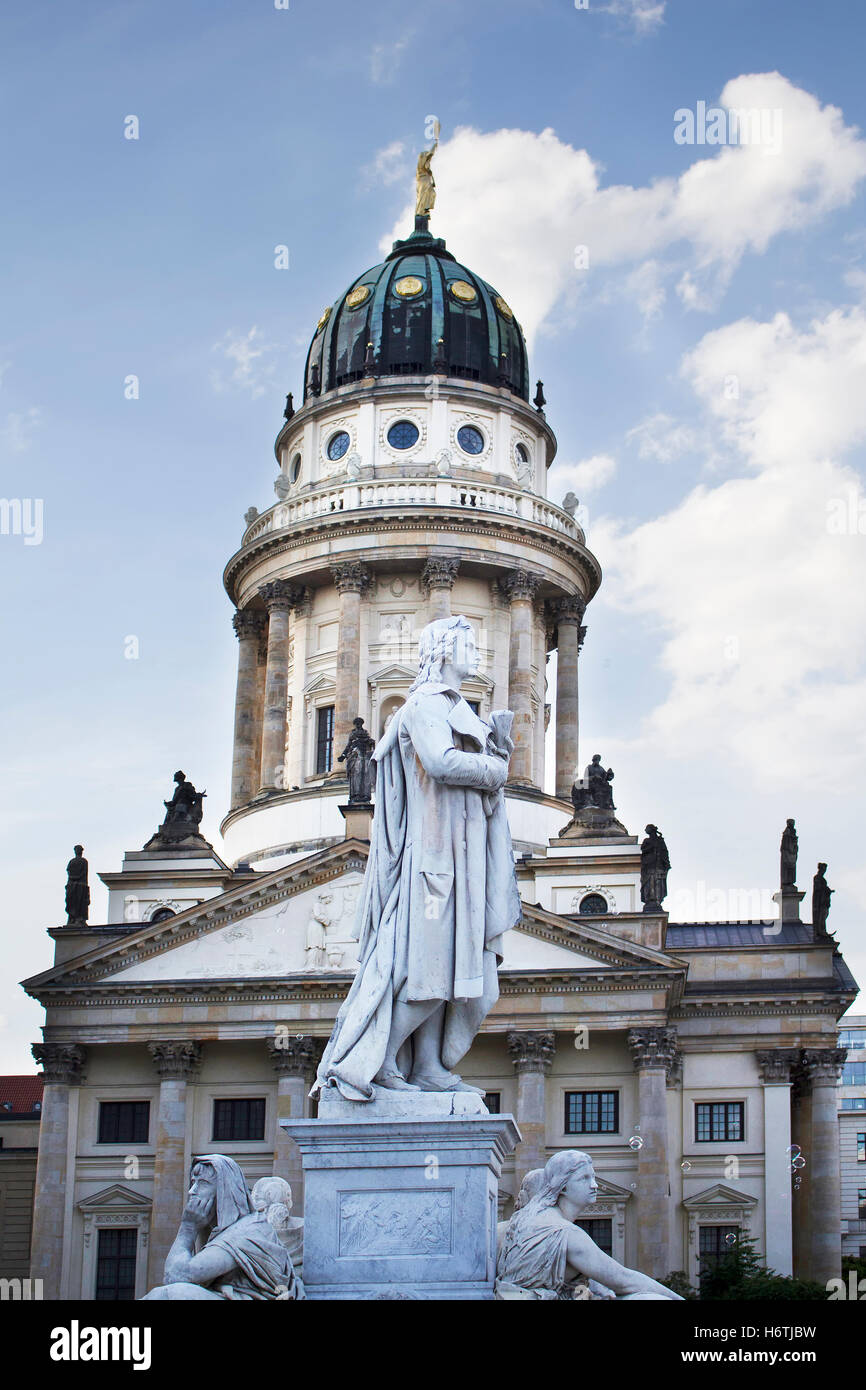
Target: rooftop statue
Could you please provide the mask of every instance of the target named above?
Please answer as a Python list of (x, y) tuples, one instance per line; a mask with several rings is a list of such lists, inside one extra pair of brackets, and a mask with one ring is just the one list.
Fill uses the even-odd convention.
[[(179, 1230), (165, 1262), (165, 1284), (150, 1291), (144, 1298), (154, 1301), (234, 1301), (295, 1300), (305, 1297), (303, 1286), (296, 1277), (288, 1249), (281, 1239), (271, 1218), (273, 1203), (264, 1201), (260, 1190), (255, 1206), (236, 1160), (216, 1153), (199, 1158), (193, 1165), (191, 1183)], [(290, 1211), (292, 1191), (285, 1182), (277, 1192), (277, 1205)], [(196, 1245), (207, 1231), (206, 1244), (196, 1253)], [(282, 1218), (283, 1210), (273, 1216)]]
[(498, 997), (497, 967), (504, 934), (522, 917), (503, 790), (512, 748), (510, 711), (495, 712), (484, 722), (458, 693), (463, 680), (477, 671), (478, 655), (471, 626), (466, 617), (450, 617), (427, 624), (419, 640), (419, 671), (405, 703), (395, 714), (372, 755), (377, 767), (377, 800), (355, 934), (359, 941), (359, 968), (324, 1053), (314, 1089), (334, 1085), (347, 1100), (373, 1101), (376, 1087), (405, 1091), (473, 1090), (452, 1069), (467, 1052), (481, 1023)]
[(364, 727), (364, 719), (358, 716), (353, 719), (353, 728), (343, 752), (339, 756), (338, 761), (346, 763), (349, 785), (349, 804), (366, 805), (371, 802), (371, 794), (375, 779), (375, 766), (372, 761), (372, 755), (375, 748), (375, 741)]
[(615, 809), (611, 784), (614, 777), (613, 769), (605, 769), (601, 764), (601, 755), (595, 754), (586, 769), (582, 785), (575, 783), (572, 789), (572, 800), (576, 814), (589, 807), (612, 811)]
[(827, 883), (825, 875), (827, 868), (827, 863), (819, 862), (817, 872), (813, 879), (812, 906), (812, 921), (814, 936), (819, 937), (825, 937), (831, 935), (827, 930), (827, 919), (831, 904), (831, 895), (835, 890), (831, 889)]
[(193, 784), (187, 780), (184, 772), (180, 770), (174, 774), (175, 790), (170, 801), (164, 801), (166, 812), (163, 823), (144, 848), (149, 849), (170, 846), (191, 837), (201, 844), (208, 844), (200, 834), (199, 828), (203, 815), (202, 802), (207, 793), (197, 791)]
[(538, 1190), (512, 1217), (505, 1232), (497, 1262), (496, 1298), (503, 1300), (565, 1300), (614, 1297), (620, 1300), (682, 1301), (678, 1295), (655, 1280), (625, 1266), (603, 1253), (586, 1232), (574, 1223), (585, 1207), (595, 1201), (598, 1188), (590, 1155), (574, 1150), (561, 1150), (546, 1163)]
[(440, 125), (437, 119), (434, 126), (434, 139), (431, 149), (423, 151), (419, 154), (416, 172), (416, 216), (428, 216), (434, 207), (436, 198), (435, 183), (431, 167), (432, 159), (438, 147)]
[(663, 837), (655, 825), (649, 823), (646, 827), (647, 835), (641, 846), (641, 898), (644, 905), (644, 912), (662, 912), (662, 904), (667, 894), (667, 876), (671, 867), (667, 847)]
[(88, 883), (88, 862), (83, 856), (83, 846), (77, 844), (74, 848), (74, 856), (67, 865), (67, 881), (65, 893), (65, 903), (68, 920), (67, 926), (86, 925), (90, 902), (90, 893)]
[(788, 818), (782, 836), (780, 847), (780, 887), (796, 886), (796, 873), (798, 850), (798, 839), (793, 818)]

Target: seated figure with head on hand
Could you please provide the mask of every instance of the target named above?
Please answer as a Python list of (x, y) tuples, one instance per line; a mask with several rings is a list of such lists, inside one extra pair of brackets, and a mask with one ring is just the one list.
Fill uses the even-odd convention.
[(205, 1155), (193, 1163), (192, 1180), (178, 1233), (165, 1261), (165, 1284), (150, 1291), (145, 1298), (156, 1301), (196, 1300), (207, 1301), (295, 1300), (304, 1297), (303, 1285), (296, 1276), (288, 1248), (277, 1233), (271, 1210), (275, 1205), (282, 1209), (275, 1218), (288, 1217), (291, 1207), (291, 1187), (280, 1178), (266, 1179), (272, 1186), (263, 1192), (259, 1182), (257, 1200), (251, 1199), (242, 1173), (236, 1161), (223, 1155)]
[(678, 1295), (650, 1277), (630, 1269), (603, 1253), (587, 1233), (574, 1223), (584, 1207), (595, 1200), (598, 1188), (590, 1155), (574, 1150), (563, 1150), (550, 1157), (543, 1171), (543, 1178), (533, 1196), (512, 1216), (503, 1237), (497, 1261), (496, 1298), (504, 1300), (528, 1299), (565, 1300), (588, 1297), (627, 1300), (680, 1300)]

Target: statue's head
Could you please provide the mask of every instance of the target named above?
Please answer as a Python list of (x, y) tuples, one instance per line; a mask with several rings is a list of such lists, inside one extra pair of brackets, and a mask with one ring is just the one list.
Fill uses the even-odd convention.
[(528, 1172), (523, 1179), (514, 1206), (515, 1213), (523, 1208), (533, 1197), (537, 1196), (544, 1182), (544, 1169), (540, 1168)]
[(185, 780), (185, 773), (182, 771), (176, 771), (172, 779), (179, 784), (183, 783)]
[(74, 854), (80, 857), (83, 853), (83, 845), (74, 845)]
[(472, 627), (468, 619), (462, 616), (455, 616), (430, 622), (422, 631), (419, 640), (419, 672), (412, 686), (412, 691), (427, 682), (440, 682), (444, 666), (450, 666), (461, 682), (466, 676), (475, 674), (478, 668), (478, 654)]
[(353, 726), (357, 729), (363, 728), (364, 724), (364, 720), (361, 716), (356, 716), (353, 720)]
[(592, 756), (592, 763), (597, 765), (600, 764), (601, 759), (601, 755), (597, 754)]
[(793, 830), (795, 826), (795, 818), (788, 818), (786, 824), (789, 829)]
[(818, 874), (822, 876), (825, 874), (828, 866), (827, 863), (818, 862)]
[(265, 1213), (267, 1221), (277, 1230), (285, 1228), (289, 1222), (293, 1203), (292, 1192), (289, 1182), (277, 1176), (260, 1178), (252, 1188), (251, 1199), (253, 1207), (256, 1211)]
[(235, 1160), (224, 1155), (211, 1154), (200, 1157), (193, 1162), (188, 1200), (188, 1205), (196, 1205), (217, 1231), (232, 1225), (243, 1216), (251, 1215), (253, 1209), (244, 1176)]
[(543, 1180), (536, 1199), (541, 1207), (554, 1206), (563, 1195), (580, 1208), (595, 1201), (598, 1189), (591, 1156), (585, 1152), (573, 1150), (562, 1150), (552, 1156), (543, 1169)]
[(647, 835), (653, 836), (657, 835), (658, 831), (656, 826), (653, 824), (649, 824), (645, 827)]

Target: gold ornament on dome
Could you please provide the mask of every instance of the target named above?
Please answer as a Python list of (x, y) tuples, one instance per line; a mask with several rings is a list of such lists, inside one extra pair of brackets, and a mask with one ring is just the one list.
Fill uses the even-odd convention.
[(348, 308), (353, 309), (358, 307), (368, 299), (370, 295), (370, 288), (366, 285), (359, 285), (352, 290), (347, 294), (345, 303)]
[(452, 295), (458, 300), (464, 303), (471, 303), (477, 299), (477, 293), (473, 286), (463, 280), (455, 280), (450, 283), (449, 289)]
[(316, 331), (317, 334), (321, 332), (328, 322), (332, 311), (332, 306), (328, 306), (323, 312), (318, 321)]
[(424, 288), (424, 284), (422, 280), (416, 276), (412, 275), (407, 275), (396, 281), (394, 288), (395, 293), (401, 297), (414, 297), (421, 293)]
[(496, 295), (494, 299), (496, 306), (502, 315), (509, 321), (513, 320), (513, 312), (507, 302), (501, 296)]

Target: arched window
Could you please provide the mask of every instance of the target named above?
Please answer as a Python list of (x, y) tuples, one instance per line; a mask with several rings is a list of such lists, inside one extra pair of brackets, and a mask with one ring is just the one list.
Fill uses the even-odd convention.
[(601, 915), (608, 912), (608, 904), (606, 899), (600, 893), (588, 893), (581, 900), (579, 906), (579, 915)]
[(176, 915), (171, 909), (165, 907), (157, 909), (152, 916), (150, 920), (152, 925), (154, 924), (165, 921)]

